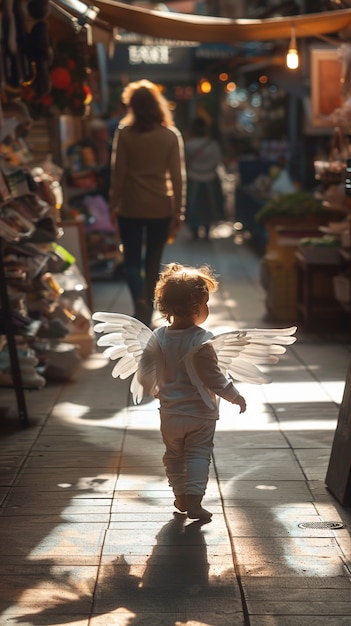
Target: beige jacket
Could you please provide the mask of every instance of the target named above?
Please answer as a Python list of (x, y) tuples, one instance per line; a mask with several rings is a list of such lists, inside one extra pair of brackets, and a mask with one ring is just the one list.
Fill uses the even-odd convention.
[(175, 128), (158, 126), (154, 130), (142, 133), (134, 130), (130, 127), (117, 129), (113, 141), (111, 161), (110, 205), (112, 212), (123, 217), (140, 218), (164, 218), (180, 213), (185, 204), (186, 184), (186, 176), (183, 141), (180, 132)]

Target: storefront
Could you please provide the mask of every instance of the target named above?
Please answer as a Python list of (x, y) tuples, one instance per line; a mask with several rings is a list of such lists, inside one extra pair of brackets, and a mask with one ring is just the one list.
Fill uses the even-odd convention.
[[(37, 371), (37, 364), (45, 362), (47, 340), (56, 340), (55, 346), (66, 343), (66, 350), (53, 350), (50, 342), (51, 355), (56, 357), (56, 376), (59, 360), (64, 352), (66, 376), (68, 354), (72, 355), (72, 369), (91, 346), (92, 334), (89, 313), (89, 271), (84, 264), (84, 250), (79, 274), (70, 269), (80, 257), (81, 249), (73, 256), (60, 245), (64, 225), (62, 219), (64, 204), (70, 202), (60, 188), (60, 177), (68, 174), (82, 196), (90, 190), (99, 173), (89, 143), (81, 143), (79, 156), (66, 145), (62, 116), (73, 113), (74, 125), (86, 127), (89, 137), (92, 126), (89, 105), (100, 97), (96, 75), (100, 67), (89, 67), (91, 46), (103, 42), (106, 49), (114, 42), (115, 53), (108, 66), (109, 85), (119, 88), (124, 82), (145, 76), (165, 86), (167, 98), (174, 102), (176, 123), (185, 129), (187, 121), (202, 106), (214, 124), (219, 123), (221, 132), (230, 133), (239, 119), (244, 127), (251, 119), (236, 104), (239, 93), (230, 89), (230, 62), (238, 53), (232, 41), (268, 41), (275, 36), (290, 38), (291, 19), (248, 21), (244, 23), (235, 20), (179, 16), (137, 9), (123, 4), (97, 0), (95, 11), (82, 2), (50, 2), (50, 8), (65, 7), (66, 15), (64, 19), (55, 12), (35, 14), (26, 28), (32, 33), (32, 42), (37, 41), (33, 35), (41, 33), (41, 46), (35, 48), (37, 58), (32, 60), (40, 70), (31, 81), (24, 81), (24, 75), (8, 75), (3, 97), (4, 121), (1, 128), (2, 200), (0, 219), (2, 283), (1, 351), (7, 360), (2, 371), (3, 384), (14, 386), (19, 395), (19, 404), (23, 403), (23, 381), (15, 337), (24, 335), (22, 361), (27, 367), (26, 385), (40, 388), (46, 381)], [(343, 30), (351, 23), (351, 10), (294, 17), (297, 38), (303, 38), (308, 28), (309, 36)], [(48, 32), (55, 33), (53, 47), (68, 35), (70, 42), (78, 40), (84, 60), (82, 66), (70, 55), (52, 65), (54, 56)], [(131, 32), (138, 32), (153, 38), (152, 44), (114, 40), (117, 26)], [(35, 104), (24, 92), (26, 87), (33, 89), (43, 110), (32, 127), (28, 109)], [(262, 95), (262, 86), (249, 96), (249, 110), (254, 110)], [(86, 243), (86, 230), (73, 237), (83, 249)], [(82, 216), (78, 212), (76, 223), (70, 230), (82, 232)], [(83, 168), (75, 170), (78, 156), (82, 159)], [(90, 68), (83, 77), (75, 74), (83, 68)], [(40, 151), (34, 150), (34, 143), (41, 140)], [(25, 423), (25, 407), (19, 406)], [(78, 342), (81, 354), (73, 353)], [(227, 73), (227, 77), (223, 82), (219, 75)], [(54, 153), (54, 162), (46, 156)], [(334, 128), (332, 119), (328, 130)], [(345, 299), (343, 306), (350, 306)]]

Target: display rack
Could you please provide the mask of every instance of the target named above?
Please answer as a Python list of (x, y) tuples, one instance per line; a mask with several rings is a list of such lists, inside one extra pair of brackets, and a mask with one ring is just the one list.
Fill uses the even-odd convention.
[[(67, 224), (66, 233), (62, 226), (58, 198), (62, 198), (62, 193), (55, 195), (58, 183), (57, 172), (46, 168), (48, 159), (35, 160), (29, 150), (15, 165), (7, 157), (16, 146), (18, 128), (13, 123), (5, 125), (9, 133), (3, 131), (1, 144), (3, 149), (0, 174), (0, 333), (3, 337), (4, 343), (0, 350), (2, 365), (0, 369), (1, 387), (13, 389), (16, 398), (20, 425), (24, 428), (30, 426), (25, 393), (27, 389), (40, 390), (48, 380), (66, 380), (72, 375), (79, 363), (92, 349), (92, 329), (91, 316), (92, 300), (83, 225), (79, 222), (72, 225)], [(63, 363), (62, 356), (65, 352), (67, 358)], [(68, 236), (73, 232), (75, 237)]]
[(3, 263), (3, 242), (0, 237), (0, 294), (2, 305), (2, 320), (4, 324), (5, 333), (7, 340), (11, 366), (12, 375), (18, 410), (21, 426), (25, 428), (29, 426), (29, 421), (20, 367), (14, 332), (13, 331), (11, 317), (11, 308), (7, 288), (6, 278)]
[[(3, 240), (0, 236), (0, 295), (2, 310), (2, 317), (9, 353), (13, 381), (16, 398), (19, 417), (21, 426), (25, 428), (29, 426), (29, 421), (19, 361), (15, 338), (12, 325), (11, 308), (7, 287), (7, 283), (5, 273), (3, 262)], [(15, 116), (4, 119), (0, 134), (0, 142), (3, 142), (11, 133), (15, 131), (18, 125), (18, 121)]]

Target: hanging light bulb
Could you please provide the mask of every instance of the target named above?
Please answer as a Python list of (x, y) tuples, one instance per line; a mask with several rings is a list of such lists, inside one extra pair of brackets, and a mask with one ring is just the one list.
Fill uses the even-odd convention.
[(286, 64), (289, 69), (297, 69), (299, 66), (299, 57), (297, 48), (296, 43), (295, 30), (292, 26), (291, 31), (291, 38), (286, 58)]

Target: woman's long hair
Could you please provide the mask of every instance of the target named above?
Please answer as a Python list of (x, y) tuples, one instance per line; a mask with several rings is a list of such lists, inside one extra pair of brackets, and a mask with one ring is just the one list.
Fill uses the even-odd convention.
[(128, 125), (140, 132), (144, 132), (152, 130), (155, 126), (160, 125), (168, 127), (173, 126), (173, 118), (168, 105), (167, 101), (155, 84), (143, 78), (142, 80), (131, 83), (126, 86), (122, 94), (122, 101), (128, 108), (127, 113), (120, 122), (121, 126)]

